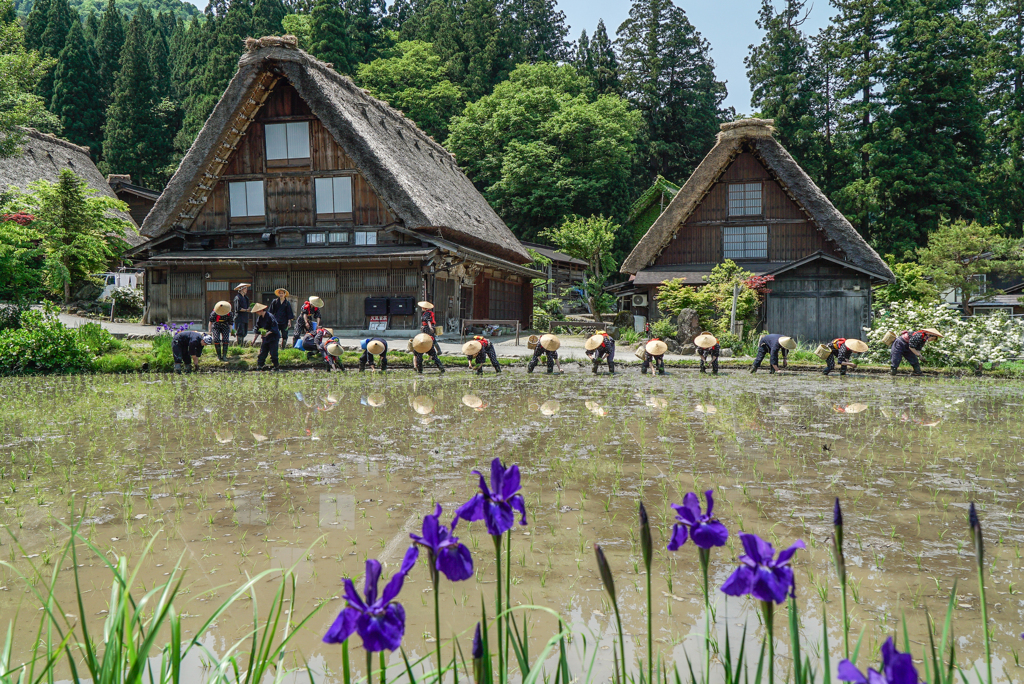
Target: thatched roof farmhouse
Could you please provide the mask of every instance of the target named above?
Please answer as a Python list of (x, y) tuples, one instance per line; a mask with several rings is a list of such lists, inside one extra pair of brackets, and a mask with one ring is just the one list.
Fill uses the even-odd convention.
[(287, 288), (298, 302), (315, 293), (325, 300), (324, 324), (360, 330), (387, 314), (389, 328), (412, 328), (416, 322), (410, 303), (426, 297), (436, 303), (439, 324), (451, 327), (463, 319), (517, 319), (527, 324), (532, 306), (531, 278), (539, 274), (523, 266), (531, 260), (524, 248), (459, 168), (454, 157), (401, 114), (300, 49), (289, 36), (248, 41), (249, 48), (217, 106), (141, 227), (147, 242), (135, 251), (146, 271), (151, 320), (199, 320), (240, 281), (254, 283), (254, 299), (267, 300), (278, 286)]
[(894, 279), (890, 269), (777, 141), (770, 120), (746, 119), (722, 124), (717, 142), (623, 263), (621, 271), (630, 274), (637, 293), (647, 294), (647, 305), (634, 307), (634, 314), (658, 318), (656, 289), (667, 280), (679, 279), (698, 287), (714, 266), (729, 258), (751, 272), (776, 276), (765, 310), (764, 328), (810, 341), (862, 335), (861, 327), (871, 320), (871, 285)]

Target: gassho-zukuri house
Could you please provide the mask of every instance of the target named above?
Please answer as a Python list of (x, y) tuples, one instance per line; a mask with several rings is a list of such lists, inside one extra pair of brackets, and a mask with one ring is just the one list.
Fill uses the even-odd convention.
[(700, 287), (714, 266), (728, 258), (757, 275), (774, 275), (764, 312), (763, 328), (810, 342), (861, 336), (871, 319), (873, 285), (894, 281), (893, 273), (773, 136), (772, 120), (746, 119), (723, 124), (716, 143), (624, 262), (621, 271), (630, 275), (637, 294), (631, 301), (648, 305), (633, 308), (633, 314), (658, 319), (656, 289), (666, 281), (681, 278), (685, 284)]
[(324, 63), (297, 49), (291, 37), (250, 39), (236, 73), (186, 156), (145, 220), (141, 232), (148, 240), (130, 253), (145, 271), (147, 323), (205, 321), (217, 300), (228, 300), (238, 283), (252, 283), (251, 301), (270, 302), (276, 288), (287, 288), (295, 305), (315, 294), (324, 300), (322, 323), (338, 329), (380, 329), (385, 315), (388, 329), (418, 328), (416, 300), (434, 301), (438, 325), (453, 330), (465, 318), (516, 320), (528, 327), (532, 310), (531, 279), (543, 275), (523, 266), (531, 260), (526, 250), (458, 167), (453, 156), (395, 109), (372, 97)]

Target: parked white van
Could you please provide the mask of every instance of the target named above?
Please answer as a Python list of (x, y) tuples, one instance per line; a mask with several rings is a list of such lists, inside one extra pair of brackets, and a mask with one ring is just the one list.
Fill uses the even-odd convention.
[(141, 281), (142, 275), (142, 271), (123, 271), (114, 273), (113, 272), (93, 274), (96, 279), (102, 279), (103, 285), (103, 289), (97, 300), (102, 301), (110, 298), (115, 287), (126, 287), (137, 288)]

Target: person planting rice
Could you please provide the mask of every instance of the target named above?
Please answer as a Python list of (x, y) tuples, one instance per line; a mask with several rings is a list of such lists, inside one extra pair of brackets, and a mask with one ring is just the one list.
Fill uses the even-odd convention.
[(423, 355), (428, 354), (433, 360), (439, 371), (443, 374), (445, 370), (438, 356), (435, 338), (431, 335), (425, 332), (421, 332), (414, 337), (412, 341), (412, 345), (414, 356), (414, 368), (418, 373), (422, 374), (423, 370)]
[(230, 302), (220, 300), (215, 306), (209, 317), (208, 331), (212, 336), (218, 360), (226, 362), (228, 360), (226, 356), (230, 340), (230, 331), (234, 318)]
[(760, 337), (757, 354), (750, 371), (755, 374), (766, 356), (770, 354), (770, 375), (780, 371), (779, 360), (780, 350), (782, 355), (782, 369), (787, 367), (788, 352), (796, 348), (796, 341), (790, 337), (777, 334), (771, 334)]
[(416, 305), (421, 308), (421, 332), (425, 333), (435, 338), (436, 321), (433, 304), (427, 301), (421, 301)]
[(592, 373), (597, 374), (602, 358), (607, 358), (607, 363), (610, 375), (615, 373), (614, 355), (615, 353), (615, 341), (610, 337), (606, 331), (600, 330), (585, 341), (585, 354), (592, 359)]
[(239, 346), (243, 346), (247, 334), (250, 309), (250, 303), (247, 295), (249, 288), (249, 284), (244, 283), (237, 285), (235, 289), (236, 293), (233, 300), (233, 305), (235, 317), (235, 328), (236, 342)]
[(693, 340), (701, 360), (700, 367), (700, 373), (706, 373), (706, 362), (709, 356), (711, 361), (712, 374), (717, 374), (719, 369), (719, 359), (721, 352), (721, 346), (719, 342), (710, 332), (704, 331)]
[(179, 375), (184, 368), (184, 372), (193, 372), (193, 357), (195, 361), (195, 367), (198, 368), (198, 361), (203, 351), (204, 347), (215, 342), (211, 334), (194, 331), (182, 331), (175, 334), (172, 340), (172, 353), (174, 361), (174, 372)]
[(324, 305), (323, 300), (317, 296), (311, 296), (303, 305), (296, 320), (294, 338), (296, 342), (302, 339), (305, 334), (315, 332), (320, 323), (321, 317), (321, 309)]
[(903, 331), (898, 335), (891, 348), (890, 371), (892, 375), (896, 375), (899, 367), (904, 359), (908, 361), (913, 369), (912, 376), (922, 376), (919, 357), (922, 355), (925, 344), (930, 341), (936, 341), (943, 335), (934, 329), (923, 329), (915, 332)]
[(269, 313), (268, 306), (258, 303), (252, 306), (252, 311), (255, 315), (254, 328), (261, 337), (260, 351), (257, 358), (257, 370), (268, 370), (264, 365), (268, 355), (271, 359), (274, 371), (279, 371), (278, 346), (280, 338), (280, 331), (276, 319)]
[(828, 376), (834, 369), (837, 362), (840, 366), (840, 375), (843, 376), (847, 373), (847, 368), (855, 369), (857, 365), (850, 360), (854, 353), (865, 353), (868, 349), (867, 344), (857, 339), (835, 338), (827, 347), (830, 353), (826, 360), (826, 368), (822, 370), (823, 375)]
[(644, 351), (644, 356), (641, 367), (641, 374), (647, 374), (649, 368), (653, 365), (654, 369), (658, 375), (665, 375), (664, 355), (668, 349), (666, 343), (657, 338), (652, 338), (645, 344)]
[(368, 364), (372, 372), (376, 370), (374, 362), (374, 356), (380, 356), (380, 371), (387, 371), (387, 356), (388, 346), (386, 341), (381, 338), (367, 338), (362, 341), (361, 346), (363, 353), (359, 361), (359, 368), (360, 372), (364, 371)]
[(462, 351), (467, 357), (470, 363), (470, 368), (475, 369), (478, 375), (482, 375), (485, 361), (489, 359), (496, 373), (501, 373), (501, 368), (499, 364), (493, 344), (483, 336), (477, 335), (474, 339), (469, 341), (463, 345)]
[(564, 373), (561, 368), (557, 350), (561, 347), (559, 338), (551, 334), (546, 334), (541, 336), (528, 365), (527, 372), (531, 374), (538, 364), (542, 355), (546, 357), (547, 373), (549, 374), (553, 373), (554, 367), (557, 363), (559, 374)]
[(323, 348), (323, 357), (329, 371), (338, 370), (345, 371), (341, 358), (344, 350), (335, 338), (328, 338)]
[(289, 330), (291, 322), (295, 319), (293, 308), (288, 298), (289, 292), (283, 288), (279, 288), (274, 291), (277, 297), (269, 306), (269, 312), (275, 319), (281, 332), (281, 349), (285, 348), (287, 341), (287, 331)]

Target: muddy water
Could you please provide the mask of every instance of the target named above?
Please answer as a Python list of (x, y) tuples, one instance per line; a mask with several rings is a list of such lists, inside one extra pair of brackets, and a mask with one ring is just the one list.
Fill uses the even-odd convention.
[[(611, 611), (593, 563), (593, 543), (603, 544), (616, 575), (632, 652), (643, 653), (643, 574), (635, 522), (637, 501), (643, 499), (655, 525), (655, 648), (680, 663), (685, 650), (698, 662), (703, 616), (695, 549), (664, 550), (672, 520), (670, 505), (688, 491), (714, 489), (718, 515), (734, 534), (713, 556), (712, 585), (719, 586), (734, 568), (740, 530), (755, 532), (783, 547), (800, 538), (809, 544), (794, 563), (807, 643), (819, 643), (823, 608), (835, 657), (840, 604), (828, 544), (833, 496), (844, 502), (853, 627), (873, 651), (906, 615), (917, 658), (926, 639), (925, 610), (941, 620), (954, 581), (959, 581), (955, 626), (959, 661), (968, 664), (980, 655), (980, 608), (966, 517), (968, 501), (979, 502), (991, 575), (988, 594), (998, 672), (1010, 680), (1020, 677), (1015, 658), (1024, 621), (1021, 506), (1024, 427), (1021, 384), (753, 375), (735, 371), (716, 378), (684, 370), (667, 377), (507, 374), (480, 378), (458, 371), (437, 377), (313, 374), (4, 380), (0, 385), (1, 523), (8, 528), (0, 553), (14, 568), (0, 568), (0, 616), (18, 615), (15, 650), (23, 654), (34, 635), (38, 605), (13, 570), (50, 574), (73, 519), (109, 559), (120, 553), (141, 564), (140, 581), (149, 587), (164, 580), (178, 561), (188, 569), (179, 607), (187, 628), (196, 629), (245, 577), (273, 567), (293, 567), (298, 580), (295, 617), (323, 605), (288, 653), (290, 662), (310, 661), (322, 681), (336, 681), (341, 652), (318, 641), (341, 607), (340, 578), (361, 578), (366, 557), (379, 558), (393, 571), (424, 515), (440, 502), (447, 517), (476, 490), (474, 470), (496, 456), (521, 465), (530, 524), (514, 530), (512, 602), (546, 606), (560, 612), (575, 628), (599, 638), (599, 661), (608, 664)], [(483, 600), (493, 615), (494, 549), (481, 522), (458, 527), (475, 556), (476, 578), (442, 587), (442, 638), (458, 634), (465, 652)], [(405, 644), (410, 655), (425, 656), (435, 647), (429, 577), (421, 560), (400, 596), (409, 616)], [(98, 629), (105, 617), (110, 578), (99, 557), (87, 552), (80, 558), (85, 615), (73, 604), (70, 580), (59, 584), (65, 613)], [(251, 629), (252, 602), (241, 602), (199, 637), (220, 653)], [(750, 603), (718, 595), (717, 627), (737, 637), (744, 622), (758, 639), (761, 627)], [(535, 613), (530, 626), (538, 650), (550, 634), (551, 619)], [(257, 589), (262, 607), (277, 585), (268, 580)]]

